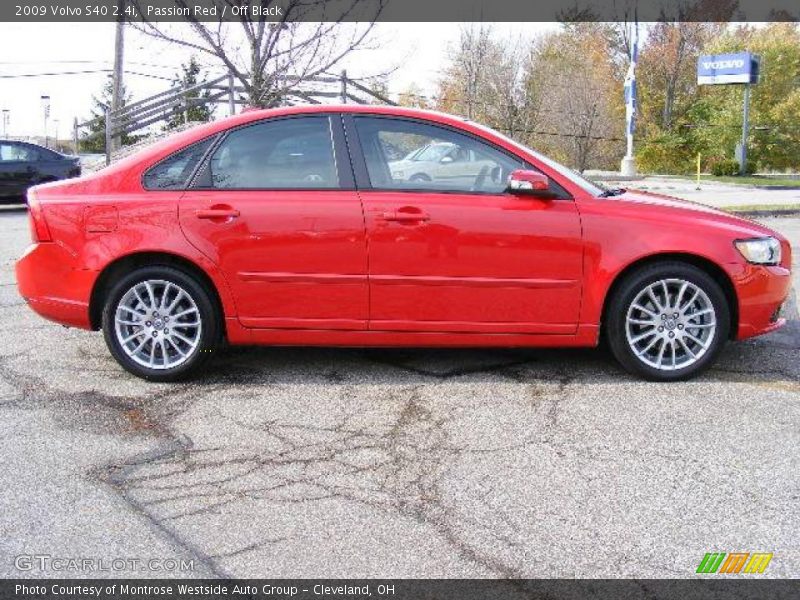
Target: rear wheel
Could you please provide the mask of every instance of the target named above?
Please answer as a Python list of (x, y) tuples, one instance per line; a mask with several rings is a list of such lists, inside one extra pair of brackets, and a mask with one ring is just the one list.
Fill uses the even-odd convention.
[(610, 300), (607, 316), (606, 332), (610, 347), (617, 360), (629, 371), (657, 381), (666, 381), (687, 379), (703, 371), (712, 364), (728, 337), (730, 329), (730, 310), (722, 289), (712, 277), (697, 267), (679, 262), (666, 262), (648, 266), (629, 275), (620, 285)]
[(142, 378), (154, 381), (174, 381), (185, 377), (202, 364), (217, 347), (220, 335), (218, 315), (207, 289), (193, 277), (175, 268), (164, 266), (140, 268), (120, 279), (109, 292), (103, 311), (103, 328), (105, 340), (114, 358), (128, 371)]

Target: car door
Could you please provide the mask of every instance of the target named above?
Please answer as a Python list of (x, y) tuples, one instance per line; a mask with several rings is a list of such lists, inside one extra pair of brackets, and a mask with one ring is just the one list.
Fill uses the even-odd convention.
[[(571, 334), (577, 330), (582, 274), (582, 246), (580, 220), (576, 207), (569, 195), (553, 182), (555, 198), (547, 200), (506, 193), (506, 182), (510, 171), (531, 165), (479, 138), (448, 127), (411, 119), (371, 115), (353, 115), (345, 118), (359, 189), (366, 215), (370, 270), (370, 329), (419, 331)], [(469, 152), (469, 177), (413, 182), (388, 168), (394, 156), (405, 156), (418, 146), (449, 142)]]
[(15, 198), (24, 196), (27, 189), (38, 182), (38, 172), (36, 166), (36, 162), (38, 158), (38, 152), (32, 146), (11, 142), (0, 142), (0, 197), (9, 198)]
[(317, 114), (264, 120), (229, 131), (211, 150), (192, 187), (180, 198), (180, 224), (189, 241), (219, 266), (230, 285), (242, 325), (253, 328), (366, 329), (368, 314), (368, 296), (366, 238), (362, 206), (356, 192), (339, 117)]

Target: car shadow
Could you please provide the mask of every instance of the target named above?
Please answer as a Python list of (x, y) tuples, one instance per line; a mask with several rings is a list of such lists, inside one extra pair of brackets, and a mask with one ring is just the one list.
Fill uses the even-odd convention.
[[(620, 368), (605, 343), (595, 348), (561, 349), (544, 348), (538, 349), (385, 348), (255, 347), (225, 347), (192, 381), (196, 386), (248, 383), (276, 384), (301, 382), (339, 384), (365, 383), (411, 385), (463, 377), (476, 382), (506, 380), (522, 383), (544, 380), (591, 384), (638, 382), (651, 385), (676, 385), (649, 382)], [(800, 321), (792, 320), (781, 330), (753, 340), (727, 343), (715, 365), (690, 382), (778, 381), (800, 383)]]
[(193, 382), (199, 385), (216, 385), (222, 383), (286, 383), (299, 381), (331, 383), (391, 383), (410, 385), (467, 376), (472, 381), (488, 381), (500, 378), (519, 382), (535, 379), (570, 379), (615, 380), (626, 376), (605, 349), (463, 349), (441, 348), (330, 348), (308, 347), (228, 347), (221, 350)]

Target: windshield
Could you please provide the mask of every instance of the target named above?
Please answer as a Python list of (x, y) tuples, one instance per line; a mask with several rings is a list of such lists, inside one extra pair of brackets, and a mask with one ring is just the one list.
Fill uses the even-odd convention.
[(603, 196), (608, 190), (604, 187), (588, 179), (576, 171), (558, 163), (543, 155), (488, 127), (473, 122), (472, 124), (505, 140), (514, 145), (521, 148), (552, 169), (580, 187), (588, 193), (594, 196)]

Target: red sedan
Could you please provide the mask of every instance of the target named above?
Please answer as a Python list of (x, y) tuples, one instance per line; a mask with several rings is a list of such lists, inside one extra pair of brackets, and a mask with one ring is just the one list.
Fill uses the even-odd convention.
[(33, 243), (16, 265), (20, 293), (38, 314), (66, 325), (102, 331), (112, 354), (125, 369), (148, 380), (174, 380), (196, 369), (222, 344), (382, 346), (596, 346), (602, 334), (624, 368), (654, 380), (686, 379), (712, 364), (727, 339), (742, 339), (772, 331), (784, 324), (778, 313), (790, 290), (790, 246), (784, 237), (762, 226), (699, 205), (652, 194), (602, 189), (579, 175), (487, 128), (447, 115), (407, 109), (365, 106), (312, 106), (248, 112), (178, 134), (97, 173), (79, 179), (37, 186), (28, 195)]

